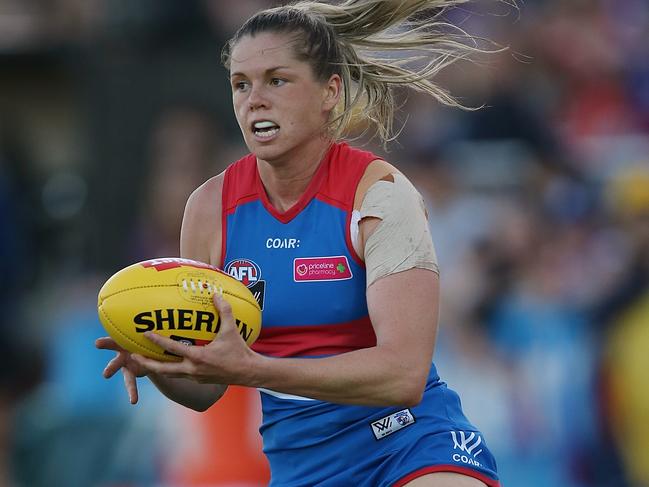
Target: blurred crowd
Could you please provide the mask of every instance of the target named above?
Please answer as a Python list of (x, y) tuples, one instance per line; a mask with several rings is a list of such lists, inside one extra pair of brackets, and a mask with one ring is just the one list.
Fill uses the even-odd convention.
[[(645, 0), (528, 0), (516, 10), (494, 2), (448, 13), (451, 21), (510, 49), (448, 70), (438, 80), (474, 110), (448, 110), (417, 94), (403, 99), (401, 136), (386, 149), (369, 140), (365, 145), (403, 169), (426, 199), (442, 275), (441, 325), (435, 359), (442, 378), (461, 395), (467, 415), (482, 429), (498, 460), (504, 487), (649, 487), (649, 391), (645, 374), (649, 367), (649, 3)], [(94, 338), (104, 334), (96, 316), (96, 294), (105, 278), (135, 260), (178, 254), (179, 224), (187, 196), (200, 183), (246, 153), (232, 114), (227, 74), (218, 61), (221, 46), (247, 16), (274, 3), (261, 0), (49, 0), (0, 0), (0, 319), (3, 363), (0, 369), (0, 485), (33, 487), (264, 486), (268, 475), (256, 429), (260, 415), (254, 391), (235, 389), (205, 415), (191, 413), (166, 401), (144, 380), (140, 405), (131, 408), (119, 378), (105, 381), (100, 374), (110, 354), (93, 349)]]

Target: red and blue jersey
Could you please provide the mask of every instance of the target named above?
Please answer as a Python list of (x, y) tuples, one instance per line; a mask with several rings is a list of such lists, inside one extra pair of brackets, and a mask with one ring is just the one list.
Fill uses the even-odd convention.
[(364, 265), (354, 251), (349, 230), (356, 188), (369, 163), (377, 158), (371, 153), (350, 148), (346, 143), (332, 146), (323, 160), (306, 191), (296, 205), (284, 213), (277, 212), (270, 204), (257, 171), (256, 158), (251, 155), (230, 166), (225, 174), (223, 193), (222, 251), (224, 270), (248, 285), (263, 309), (263, 325), (260, 337), (253, 348), (260, 353), (275, 357), (313, 357), (336, 354), (376, 345), (376, 339), (369, 319), (365, 296), (366, 283)]
[[(259, 175), (255, 155), (248, 155), (226, 169), (222, 199), (222, 268), (249, 287), (262, 307), (262, 330), (253, 350), (275, 358), (296, 357), (315, 359), (375, 346), (376, 339), (367, 310), (365, 267), (353, 249), (350, 230), (354, 200), (358, 184), (369, 164), (378, 157), (339, 142), (331, 146), (299, 202), (283, 214), (270, 204)], [(264, 442), (264, 451), (271, 465), (271, 486), (331, 486), (353, 485), (371, 487), (396, 485), (421, 472), (436, 471), (469, 471), (492, 487), (498, 485), (493, 458), (486, 448), (481, 436), (463, 415), (457, 395), (440, 380), (432, 364), (423, 402), (414, 408), (386, 408), (335, 404), (261, 389), (263, 423), (260, 429)]]

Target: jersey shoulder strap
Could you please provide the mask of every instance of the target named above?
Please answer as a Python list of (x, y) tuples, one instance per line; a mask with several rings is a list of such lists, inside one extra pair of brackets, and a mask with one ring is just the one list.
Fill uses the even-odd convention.
[(329, 169), (316, 198), (348, 211), (352, 209), (357, 187), (367, 168), (371, 162), (381, 158), (370, 152), (351, 147), (345, 141), (334, 145), (331, 151), (329, 159)]
[(257, 171), (256, 158), (252, 153), (248, 155), (230, 165), (225, 172), (222, 193), (222, 207), (224, 214), (230, 213), (240, 204), (254, 199), (258, 197), (258, 191), (256, 183), (256, 177)]

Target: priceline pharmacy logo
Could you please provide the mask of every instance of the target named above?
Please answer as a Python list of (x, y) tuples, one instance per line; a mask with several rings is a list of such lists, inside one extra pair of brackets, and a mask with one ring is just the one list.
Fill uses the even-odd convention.
[(328, 256), (324, 257), (295, 258), (293, 264), (293, 274), (295, 282), (303, 282), (334, 281), (351, 279), (353, 276), (346, 256)]

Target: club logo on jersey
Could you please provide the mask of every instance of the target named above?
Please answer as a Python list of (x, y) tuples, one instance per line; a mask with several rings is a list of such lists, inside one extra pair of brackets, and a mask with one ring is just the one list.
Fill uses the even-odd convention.
[(415, 419), (410, 409), (404, 409), (375, 421), (371, 423), (371, 428), (376, 440), (380, 440), (391, 434), (415, 423)]
[(239, 259), (231, 261), (226, 265), (225, 270), (226, 273), (238, 280), (248, 287), (259, 304), (262, 311), (264, 307), (265, 286), (266, 282), (261, 279), (261, 269), (256, 263), (248, 259)]
[(405, 426), (411, 422), (413, 418), (412, 417), (409, 410), (403, 410), (405, 411), (400, 411), (394, 414), (394, 418), (401, 426)]
[(482, 439), (480, 435), (475, 432), (470, 432), (467, 436), (467, 433), (463, 431), (451, 431), (451, 434), (453, 442), (453, 450), (460, 450), (461, 453), (453, 453), (452, 457), (453, 461), (462, 463), (473, 466), (481, 466), (480, 462), (475, 459), (484, 450), (480, 449), (476, 450), (482, 443)]
[(346, 256), (333, 256), (329, 257), (295, 258), (293, 269), (295, 282), (347, 280), (352, 278), (353, 276)]

